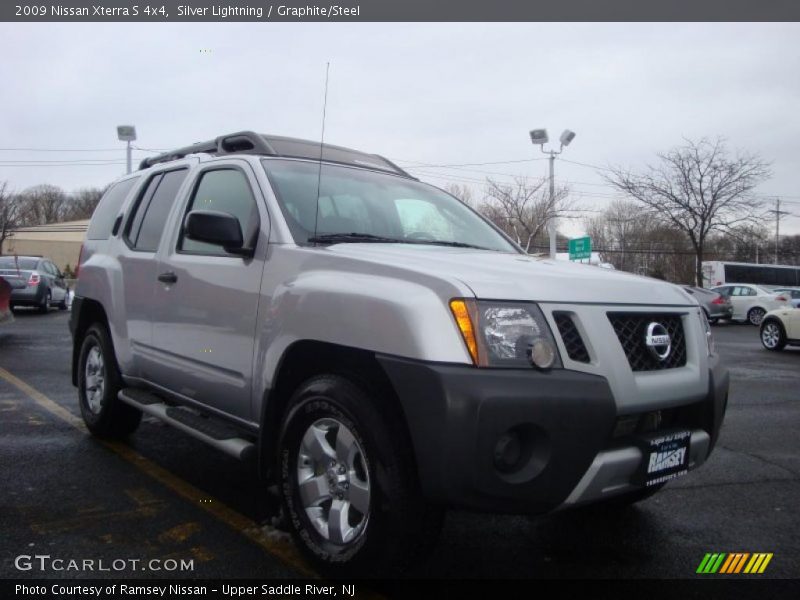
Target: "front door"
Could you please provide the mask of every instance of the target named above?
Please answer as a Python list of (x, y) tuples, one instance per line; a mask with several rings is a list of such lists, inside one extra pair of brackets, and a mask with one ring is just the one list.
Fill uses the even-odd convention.
[[(155, 371), (154, 382), (201, 404), (247, 421), (252, 421), (251, 408), (252, 376), (255, 329), (262, 275), (268, 240), (268, 219), (252, 169), (246, 161), (231, 159), (198, 171), (170, 242), (162, 248), (159, 256), (153, 316), (153, 345), (162, 363)], [(229, 254), (221, 247), (185, 238), (182, 234), (182, 223), (190, 210), (211, 210), (229, 213), (239, 220), (245, 240), (255, 245), (255, 256), (250, 258)]]

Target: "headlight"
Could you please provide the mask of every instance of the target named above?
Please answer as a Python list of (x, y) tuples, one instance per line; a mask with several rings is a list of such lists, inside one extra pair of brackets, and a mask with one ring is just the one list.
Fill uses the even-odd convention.
[(453, 300), (450, 305), (474, 362), (478, 366), (517, 368), (534, 366), (543, 370), (562, 366), (552, 333), (539, 307), (532, 303), (508, 303), (467, 300)]
[(702, 309), (697, 312), (702, 324), (706, 339), (708, 352), (709, 355), (715, 354), (715, 344), (712, 333), (710, 325), (704, 311)]

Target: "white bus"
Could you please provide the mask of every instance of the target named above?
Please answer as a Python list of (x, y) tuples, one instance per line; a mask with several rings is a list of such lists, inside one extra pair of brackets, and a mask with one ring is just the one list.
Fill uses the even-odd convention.
[(800, 266), (744, 263), (719, 261), (704, 261), (702, 265), (703, 279), (703, 287), (711, 287), (733, 283), (746, 283), (777, 287), (800, 287)]

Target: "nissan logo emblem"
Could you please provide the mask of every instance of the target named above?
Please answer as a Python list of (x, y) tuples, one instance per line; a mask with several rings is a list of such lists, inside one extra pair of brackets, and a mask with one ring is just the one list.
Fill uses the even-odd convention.
[(660, 361), (666, 360), (670, 353), (671, 349), (671, 338), (665, 326), (657, 322), (651, 322), (647, 328), (645, 338), (645, 344), (652, 355)]

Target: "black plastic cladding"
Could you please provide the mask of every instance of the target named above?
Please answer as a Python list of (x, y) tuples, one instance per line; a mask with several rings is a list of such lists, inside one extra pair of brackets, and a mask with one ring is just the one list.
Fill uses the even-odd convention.
[(554, 318), (569, 358), (575, 361), (587, 363), (591, 361), (588, 352), (580, 334), (576, 327), (570, 313), (558, 311), (553, 313)]

